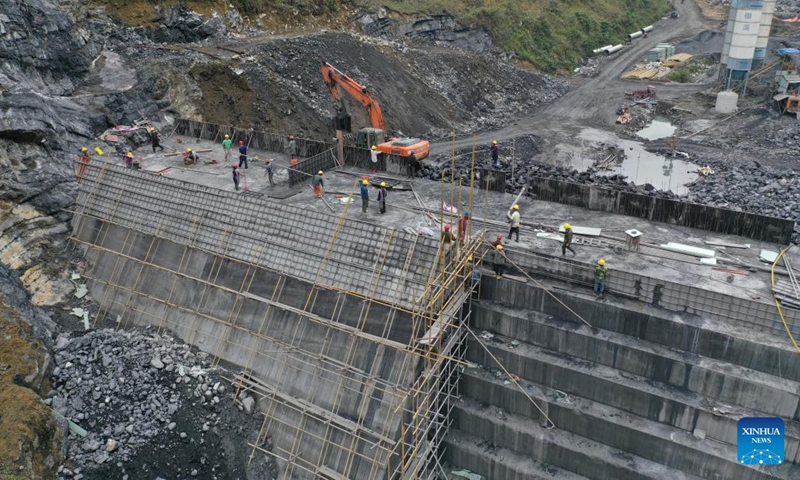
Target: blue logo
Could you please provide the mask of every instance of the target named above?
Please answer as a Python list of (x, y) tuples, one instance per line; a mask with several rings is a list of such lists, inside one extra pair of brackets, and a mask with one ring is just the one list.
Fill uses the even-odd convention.
[(784, 457), (784, 421), (780, 418), (759, 418), (749, 417), (738, 420), (738, 459), (741, 464), (752, 465), (775, 465), (783, 463)]

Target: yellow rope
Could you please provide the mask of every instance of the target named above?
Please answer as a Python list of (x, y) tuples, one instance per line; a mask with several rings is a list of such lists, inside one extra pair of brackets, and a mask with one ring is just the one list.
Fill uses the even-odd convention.
[(771, 279), (773, 290), (773, 299), (775, 303), (777, 310), (782, 321), (784, 327), (791, 341), (798, 353), (800, 353), (800, 347), (792, 334), (790, 329), (787, 323), (779, 302), (775, 294), (774, 288), (775, 286), (775, 268), (777, 264), (782, 258), (786, 252), (789, 248), (787, 247), (782, 250), (776, 258), (772, 265), (771, 270)]

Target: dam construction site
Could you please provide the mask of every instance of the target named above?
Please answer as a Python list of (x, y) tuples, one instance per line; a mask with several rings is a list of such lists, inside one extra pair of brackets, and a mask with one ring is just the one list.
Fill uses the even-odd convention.
[[(0, 0), (0, 352), (0, 480), (352, 479), (357, 480), (800, 479), (800, 140), (797, 60), (800, 56), (800, 2), (777, 0), (592, 2), (580, 7), (559, 2), (434, 2), (199, 2)], [(519, 17), (513, 36), (497, 24)]]

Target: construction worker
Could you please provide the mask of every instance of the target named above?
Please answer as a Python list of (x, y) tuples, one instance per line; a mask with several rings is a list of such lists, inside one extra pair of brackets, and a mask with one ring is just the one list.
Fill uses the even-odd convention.
[(411, 150), (409, 154), (408, 160), (411, 167), (412, 177), (416, 177), (422, 168), (422, 162), (418, 159), (417, 159), (415, 155), (415, 151)]
[(312, 179), (312, 187), (314, 191), (315, 198), (322, 198), (322, 194), (324, 183), (323, 176), (323, 172), (321, 169)]
[(371, 162), (374, 166), (378, 161), (378, 157), (379, 153), (376, 145), (372, 145), (370, 152), (371, 158)]
[(290, 157), (291, 158), (296, 158), (298, 152), (297, 151), (297, 145), (296, 140), (294, 136), (289, 136), (289, 140), (287, 145), (286, 152)]
[(604, 259), (599, 259), (595, 268), (594, 273), (594, 293), (596, 297), (601, 297), (604, 293), (606, 280), (608, 275), (605, 265), (606, 263)]
[(199, 156), (195, 153), (193, 152), (191, 148), (187, 148), (183, 156), (183, 160), (186, 165), (196, 164), (199, 160)]
[(459, 218), (458, 223), (458, 227), (457, 236), (459, 243), (463, 244), (465, 240), (467, 233), (469, 225), (470, 215), (470, 211), (464, 211), (463, 215)]
[(233, 179), (235, 187), (235, 190), (239, 191), (239, 184), (240, 178), (239, 165), (233, 163), (232, 167)]
[(222, 142), (222, 146), (224, 151), (224, 159), (226, 163), (230, 163), (230, 157), (232, 146), (232, 142), (229, 134), (225, 134)]
[(247, 147), (241, 139), (239, 142), (239, 165), (240, 169), (243, 164), (246, 170), (248, 168), (248, 164)]
[(125, 156), (125, 161), (127, 169), (128, 168), (132, 168), (133, 166), (133, 155), (132, 151), (128, 151)]
[(362, 201), (362, 213), (367, 213), (367, 210), (369, 202), (369, 192), (368, 188), (369, 184), (368, 180), (363, 180), (362, 185), (360, 190), (360, 194)]
[(153, 152), (155, 154), (156, 148), (160, 148), (163, 153), (164, 147), (160, 145), (160, 137), (158, 131), (153, 127), (149, 128), (150, 137), (152, 145)]
[(454, 237), (451, 231), (451, 227), (449, 224), (445, 224), (441, 236), (441, 241), (446, 244), (450, 244), (454, 241)]
[(500, 168), (501, 166), (499, 160), (499, 147), (498, 143), (495, 139), (492, 143), (491, 150), (490, 148), (491, 153), (492, 161), (494, 167), (496, 168)]
[(501, 245), (496, 246), (492, 256), (492, 260), (494, 265), (494, 269), (496, 276), (495, 278), (501, 278), (503, 274), (506, 260), (504, 252), (504, 247)]
[(470, 265), (472, 269), (471, 276), (471, 288), (474, 290), (480, 284), (482, 273), (478, 267), (475, 263), (472, 256), (467, 257), (467, 261)]
[(510, 226), (509, 239), (516, 233), (516, 237), (515, 241), (519, 242), (520, 215), (519, 210), (519, 205), (515, 204), (512, 208), (509, 217)]
[(271, 162), (271, 159), (267, 158), (266, 160), (265, 158), (266, 174), (268, 175), (268, 179), (270, 184), (270, 186), (275, 186), (274, 179), (273, 181), (274, 172), (274, 168)]
[(386, 213), (386, 198), (387, 194), (386, 187), (386, 183), (381, 181), (380, 188), (378, 194), (377, 199), (379, 206), (379, 212), (382, 214)]
[(575, 255), (577, 253), (571, 248), (571, 244), (573, 239), (573, 232), (569, 223), (565, 223), (563, 226), (565, 231), (562, 246), (562, 256), (565, 256), (567, 249)]
[(77, 173), (76, 175), (77, 179), (77, 183), (80, 183), (83, 176), (88, 165), (91, 161), (88, 148), (84, 147), (80, 149), (80, 155), (78, 161)]
[(493, 242), (491, 242), (492, 247), (494, 248), (498, 246), (498, 245), (502, 245), (502, 241), (503, 237), (501, 234), (498, 234)]

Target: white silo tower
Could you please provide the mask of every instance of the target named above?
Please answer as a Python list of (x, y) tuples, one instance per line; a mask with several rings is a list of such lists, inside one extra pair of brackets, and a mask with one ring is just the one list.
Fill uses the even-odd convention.
[(754, 55), (752, 68), (757, 69), (763, 65), (767, 53), (767, 49), (775, 7), (776, 0), (764, 0), (761, 18), (759, 33)]
[(753, 60), (760, 30), (764, 0), (732, 0), (721, 61), (725, 66), (723, 73), (723, 83), (725, 90), (734, 86), (741, 86), (743, 92), (746, 87), (747, 74), (752, 68)]

